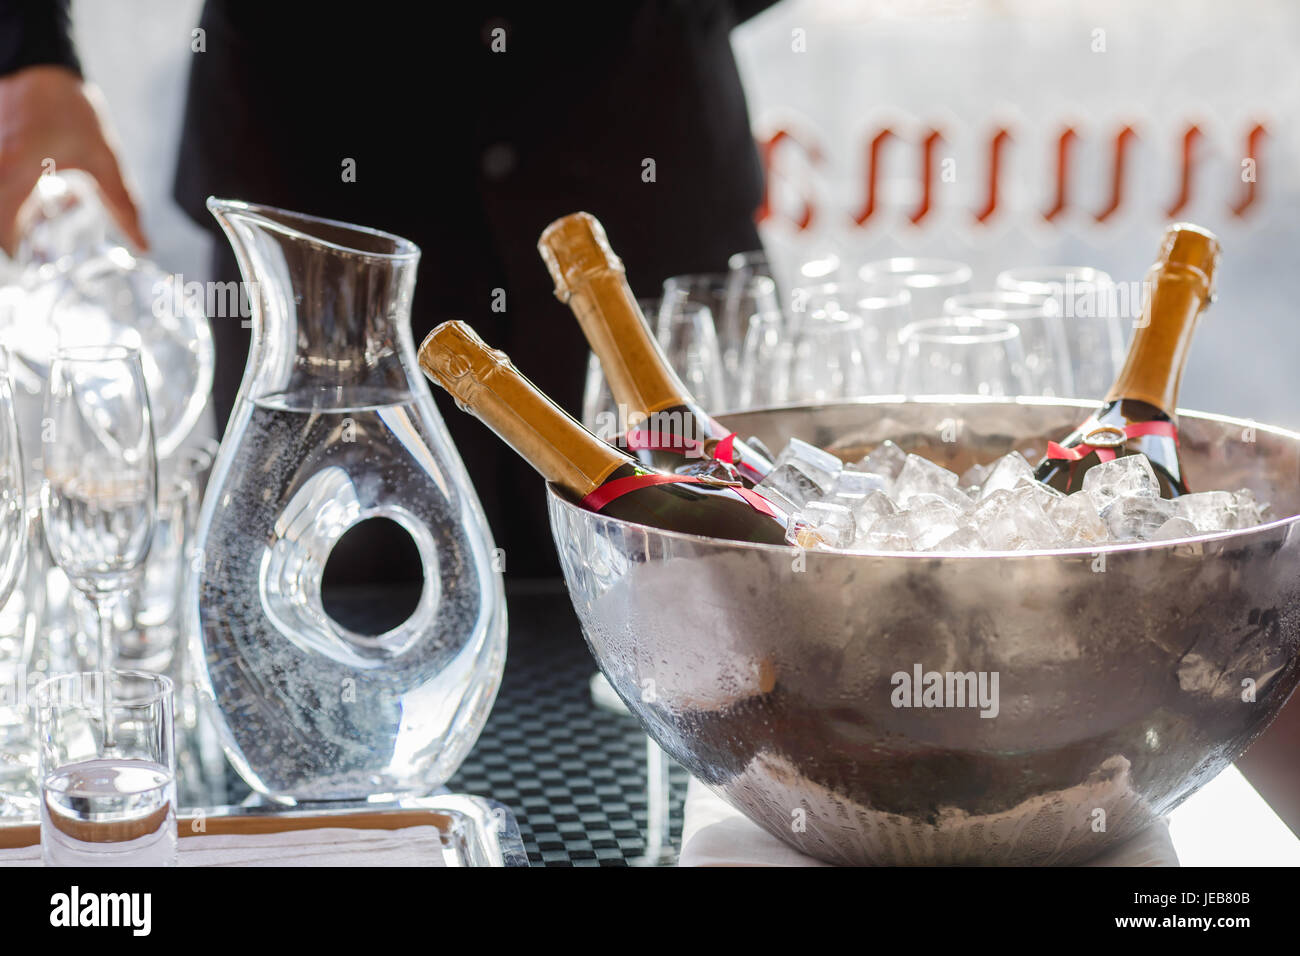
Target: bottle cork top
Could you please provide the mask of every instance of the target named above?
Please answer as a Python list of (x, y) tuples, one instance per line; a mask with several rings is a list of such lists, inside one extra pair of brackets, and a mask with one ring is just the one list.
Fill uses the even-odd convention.
[(491, 348), (464, 322), (454, 320), (442, 323), (429, 333), (420, 346), (418, 357), (422, 369), (452, 395), (462, 407), (473, 405), (475, 391), (492, 370), (500, 368), (514, 368), (505, 353)]
[(623, 263), (611, 249), (602, 225), (595, 217), (585, 212), (577, 212), (552, 222), (543, 232), (538, 243), (538, 249), (554, 281), (556, 298), (567, 303), (574, 287), (586, 278), (607, 270), (623, 273)]
[(1186, 222), (1178, 222), (1167, 227), (1163, 239), (1159, 259), (1162, 264), (1186, 267), (1198, 273), (1203, 277), (1207, 287), (1207, 297), (1212, 295), (1215, 274), (1221, 252), (1220, 242), (1215, 235), (1202, 227)]
[(487, 345), (469, 326), (460, 321), (447, 321), (432, 329), (419, 348), (419, 362), (425, 373), (453, 396), (459, 406), (484, 422), (548, 480), (560, 485), (581, 499), (605, 481), (610, 473), (633, 460), (591, 434), (532, 384), (515, 367), (506, 354)]

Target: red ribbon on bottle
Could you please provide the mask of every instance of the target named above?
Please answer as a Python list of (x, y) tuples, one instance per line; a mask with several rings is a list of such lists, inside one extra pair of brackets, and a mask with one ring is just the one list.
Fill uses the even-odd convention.
[[(1050, 460), (1079, 461), (1095, 451), (1100, 461), (1105, 462), (1115, 459), (1118, 455), (1114, 447), (1099, 447), (1084, 443), (1071, 447), (1065, 447), (1053, 442), (1048, 442), (1046, 456)], [(1123, 433), (1126, 439), (1148, 436), (1155, 436), (1172, 438), (1178, 443), (1177, 429), (1171, 421), (1150, 421), (1130, 424), (1121, 429), (1110, 426), (1098, 425), (1097, 428), (1112, 428)]]
[(644, 487), (668, 483), (702, 484), (732, 491), (755, 510), (778, 520), (783, 518), (766, 498), (750, 489), (739, 486), (719, 485), (696, 476), (661, 474), (646, 474), (624, 477), (607, 483), (594, 490), (581, 500), (580, 506), (598, 513), (611, 502), (626, 494)]
[(735, 465), (734, 456), (734, 442), (737, 434), (733, 432), (718, 441), (715, 447), (713, 457), (718, 461), (727, 464)]

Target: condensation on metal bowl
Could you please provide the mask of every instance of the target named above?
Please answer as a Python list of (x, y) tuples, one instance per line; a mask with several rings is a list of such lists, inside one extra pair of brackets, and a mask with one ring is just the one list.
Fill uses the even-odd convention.
[[(569, 590), (591, 649), (606, 677), (652, 737), (692, 773), (765, 829), (815, 858), (847, 864), (1066, 864), (1080, 862), (1139, 832), (1217, 774), (1270, 723), (1300, 679), (1300, 529), (1300, 434), (1248, 422), (1188, 412), (1180, 416), (1182, 455), (1191, 484), (1201, 490), (1251, 488), (1275, 519), (1256, 528), (1177, 541), (1109, 546), (1093, 551), (882, 555), (806, 552), (661, 531), (593, 514), (549, 492), (550, 520)], [(1015, 402), (869, 402), (767, 410), (724, 416), (728, 426), (777, 450), (794, 435), (854, 460), (885, 438), (957, 470), (1064, 434), (1087, 415), (1084, 403), (1019, 400)], [(972, 706), (894, 706), (895, 676), (919, 667), (931, 673), (998, 675), (997, 716)]]

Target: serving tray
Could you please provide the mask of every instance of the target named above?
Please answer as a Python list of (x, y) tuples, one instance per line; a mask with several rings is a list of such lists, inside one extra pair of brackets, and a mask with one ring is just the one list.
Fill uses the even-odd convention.
[[(443, 794), (420, 798), (404, 798), (390, 802), (340, 802), (322, 806), (280, 806), (272, 804), (249, 806), (225, 806), (186, 811), (177, 819), (180, 838), (225, 834), (261, 834), (321, 828), (372, 829), (396, 830), (416, 826), (435, 826), (442, 835), (442, 865), (456, 867), (483, 866), (528, 866), (528, 862), (516, 820), (508, 808), (498, 802), (463, 794)], [(0, 851), (39, 845), (39, 825), (32, 822), (0, 824)], [(193, 823), (201, 820), (201, 831)]]

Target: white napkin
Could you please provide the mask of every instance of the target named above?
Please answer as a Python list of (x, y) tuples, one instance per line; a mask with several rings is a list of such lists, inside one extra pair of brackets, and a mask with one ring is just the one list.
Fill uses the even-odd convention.
[[(678, 866), (686, 867), (709, 866), (745, 866), (768, 867), (794, 866), (819, 867), (832, 865), (808, 856), (789, 846), (748, 819), (694, 778), (689, 781), (685, 804), (682, 843)], [(1092, 866), (1128, 866), (1145, 867), (1178, 866), (1178, 858), (1169, 836), (1168, 827), (1163, 819), (1128, 842), (1102, 854), (1085, 865)]]
[[(396, 830), (323, 828), (263, 834), (191, 835), (180, 840), (179, 865), (185, 867), (271, 866), (298, 867), (384, 867), (445, 866), (442, 831), (434, 826), (416, 826)], [(41, 866), (40, 845), (0, 851), (0, 866)]]

